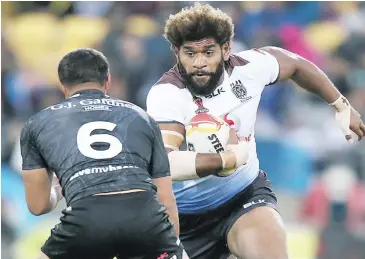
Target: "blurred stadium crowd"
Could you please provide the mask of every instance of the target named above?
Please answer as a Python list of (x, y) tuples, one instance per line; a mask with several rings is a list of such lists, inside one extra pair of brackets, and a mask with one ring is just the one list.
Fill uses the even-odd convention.
[[(34, 217), (27, 211), (21, 179), (21, 161), (19, 149), (19, 133), (25, 120), (38, 111), (61, 100), (63, 96), (57, 87), (57, 66), (60, 58), (70, 50), (81, 47), (92, 47), (104, 52), (111, 65), (112, 81), (111, 96), (128, 100), (145, 108), (145, 98), (150, 88), (175, 62), (168, 43), (161, 37), (166, 17), (193, 2), (46, 2), (1, 2), (2, 31), (1, 36), (1, 109), (1, 130), (2, 208), (1, 212), (2, 258), (34, 258), (60, 215), (60, 209), (48, 216)], [(256, 133), (261, 167), (267, 171), (279, 196), (279, 205), (288, 229), (288, 242), (292, 259), (331, 258), (364, 259), (365, 255), (365, 145), (361, 143), (348, 144), (334, 122), (334, 112), (322, 101), (288, 82), (269, 87), (263, 93), (257, 122)], [(361, 114), (365, 116), (365, 2), (209, 2), (214, 6), (220, 8), (232, 17), (236, 25), (233, 52), (270, 45), (281, 47), (301, 55), (315, 63), (328, 74), (335, 84)]]

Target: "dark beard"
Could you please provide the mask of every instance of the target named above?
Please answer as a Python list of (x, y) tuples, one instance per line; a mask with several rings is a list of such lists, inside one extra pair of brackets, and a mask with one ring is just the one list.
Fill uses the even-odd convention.
[(210, 76), (210, 78), (206, 84), (202, 85), (198, 84), (193, 80), (194, 73), (187, 73), (186, 69), (183, 66), (179, 60), (178, 65), (179, 71), (183, 79), (186, 86), (193, 96), (197, 95), (198, 96), (205, 96), (211, 94), (217, 87), (222, 75), (224, 71), (224, 61), (223, 56), (218, 66), (216, 72), (206, 73), (204, 74)]

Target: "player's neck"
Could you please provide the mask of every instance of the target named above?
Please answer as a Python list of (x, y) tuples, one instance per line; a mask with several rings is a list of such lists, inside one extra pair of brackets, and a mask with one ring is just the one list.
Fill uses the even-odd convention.
[(86, 83), (78, 85), (75, 86), (71, 89), (66, 92), (65, 95), (66, 98), (70, 97), (76, 93), (85, 90), (98, 90), (104, 93), (106, 93), (106, 92), (105, 88), (101, 87), (99, 84), (91, 83)]

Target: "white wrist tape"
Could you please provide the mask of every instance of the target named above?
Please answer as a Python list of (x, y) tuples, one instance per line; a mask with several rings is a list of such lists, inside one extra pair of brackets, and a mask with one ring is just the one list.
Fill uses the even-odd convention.
[(164, 147), (167, 148), (171, 149), (175, 151), (178, 151), (180, 149), (177, 147), (172, 145), (166, 144), (164, 144)]
[(340, 96), (337, 100), (332, 103), (328, 104), (334, 107), (335, 109), (336, 107), (337, 112), (342, 112), (343, 110), (350, 109), (351, 107), (351, 106), (348, 100), (342, 95), (340, 95)]
[(250, 143), (249, 142), (241, 141), (237, 144), (226, 145), (226, 149), (234, 153), (236, 157), (236, 167), (238, 167), (247, 163), (249, 155), (249, 147)]
[(175, 131), (167, 130), (161, 130), (161, 134), (163, 135), (163, 134), (167, 135), (171, 135), (179, 137), (182, 141), (185, 139), (183, 135)]
[(51, 207), (52, 205), (51, 209), (52, 208), (51, 210), (54, 210), (56, 208), (58, 201), (58, 197), (56, 189), (52, 186), (51, 188), (50, 197)]
[(226, 169), (226, 163), (223, 153), (219, 153), (221, 157), (222, 163), (222, 168), (223, 170)]
[(199, 177), (196, 173), (196, 164), (195, 162), (197, 154), (196, 152), (188, 151), (173, 151), (168, 153), (168, 155), (170, 166), (170, 171), (172, 179), (172, 180), (177, 181), (181, 181), (200, 178)]
[(351, 133), (350, 126), (351, 110), (351, 106), (347, 99), (343, 96), (341, 95), (336, 101), (330, 104), (332, 106), (336, 109), (336, 116), (335, 114), (336, 121), (339, 127), (345, 136), (346, 135), (350, 135)]

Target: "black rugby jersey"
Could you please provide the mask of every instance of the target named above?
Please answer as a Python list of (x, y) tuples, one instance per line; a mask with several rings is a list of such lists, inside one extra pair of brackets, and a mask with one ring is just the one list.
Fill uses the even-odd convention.
[(60, 181), (67, 204), (84, 197), (99, 193), (136, 189), (157, 190), (151, 178), (170, 176), (168, 159), (163, 143), (160, 131), (155, 121), (140, 108), (128, 102), (110, 98), (101, 91), (97, 90), (85, 90), (77, 93), (60, 103), (47, 108), (36, 114), (27, 121), (21, 133), (21, 150), (23, 161), (23, 170), (46, 168), (51, 171), (55, 172)]

